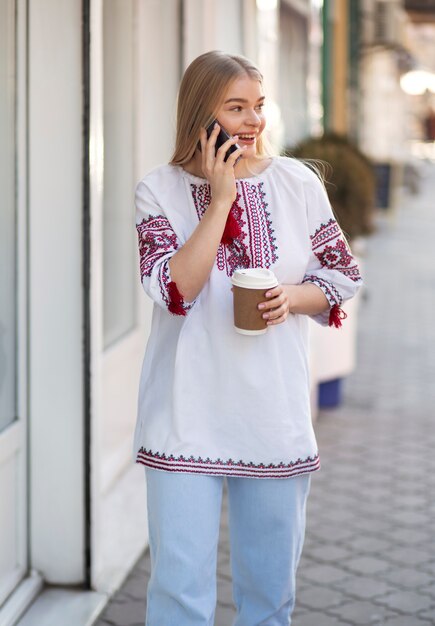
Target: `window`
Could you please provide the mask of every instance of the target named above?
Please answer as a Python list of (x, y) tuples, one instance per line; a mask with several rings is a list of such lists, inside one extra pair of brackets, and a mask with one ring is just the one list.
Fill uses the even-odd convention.
[(1, 199), (0, 222), (0, 432), (16, 419), (16, 336), (17, 332), (16, 277), (16, 229), (15, 168), (15, 0), (0, 0), (0, 179)]
[(136, 323), (136, 302), (137, 284), (139, 279), (136, 257), (134, 209), (134, 40), (134, 0), (105, 0), (103, 4), (104, 16), (104, 160), (103, 254), (104, 346), (109, 346), (132, 329)]

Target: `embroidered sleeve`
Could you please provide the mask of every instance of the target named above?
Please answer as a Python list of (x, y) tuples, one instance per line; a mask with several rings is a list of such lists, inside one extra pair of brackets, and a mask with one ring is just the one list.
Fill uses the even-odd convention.
[(311, 246), (311, 254), (303, 282), (310, 282), (318, 286), (324, 293), (330, 305), (330, 310), (326, 312), (312, 317), (321, 324), (339, 327), (346, 314), (341, 307), (344, 302), (354, 296), (362, 282), (358, 266), (342, 232), (333, 215), (326, 192), (317, 177), (307, 192), (307, 207)]
[(180, 247), (180, 243), (168, 219), (152, 197), (143, 182), (138, 185), (136, 192), (136, 226), (138, 237), (139, 256), (141, 281), (146, 292), (156, 303), (166, 308), (171, 314), (185, 316), (194, 303), (186, 303), (175, 282), (171, 280), (169, 264), (170, 259)]

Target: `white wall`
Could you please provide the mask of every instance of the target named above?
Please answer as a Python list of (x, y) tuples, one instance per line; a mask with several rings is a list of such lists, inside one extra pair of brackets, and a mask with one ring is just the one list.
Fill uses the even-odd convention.
[(59, 584), (74, 584), (83, 581), (84, 553), (84, 468), (82, 360), (82, 112), (81, 55), (81, 3), (74, 0), (33, 0), (29, 5), (29, 206), (29, 357), (30, 387), (29, 403), (30, 447), (30, 546), (32, 566), (42, 572), (48, 582)]
[(242, 54), (244, 49), (243, 40), (243, 19), (244, 13), (242, 0), (185, 0), (184, 27), (184, 68), (195, 58), (208, 50), (220, 50), (226, 53), (235, 54)]
[[(181, 42), (179, 0), (148, 0), (144, 2), (119, 0), (110, 3), (94, 0), (92, 4), (91, 29), (91, 133), (95, 167), (91, 172), (92, 249), (91, 275), (92, 319), (93, 337), (92, 348), (93, 396), (92, 403), (92, 586), (99, 591), (110, 592), (116, 589), (147, 543), (146, 494), (143, 466), (133, 464), (133, 434), (135, 425), (140, 368), (151, 323), (152, 303), (144, 293), (140, 283), (138, 259), (133, 271), (137, 294), (136, 325), (106, 348), (101, 333), (105, 302), (102, 298), (103, 278), (106, 274), (106, 285), (114, 289), (113, 298), (124, 299), (110, 280), (110, 264), (104, 261), (102, 250), (106, 203), (104, 203), (104, 171), (110, 161), (112, 172), (117, 170), (116, 162), (130, 163), (131, 189), (118, 177), (110, 182), (118, 197), (118, 218), (131, 229), (131, 244), (136, 256), (137, 240), (134, 225), (134, 186), (150, 169), (169, 160), (174, 143), (176, 100), (181, 68)], [(128, 88), (124, 99), (117, 103), (114, 98), (107, 102), (109, 84), (113, 90), (121, 89), (119, 78), (131, 74), (133, 81), (133, 89)], [(130, 110), (133, 143), (128, 146), (122, 134), (120, 108)], [(110, 38), (116, 38), (116, 46), (128, 46), (133, 58), (129, 59), (110, 48)], [(105, 127), (103, 112), (109, 103), (112, 108), (112, 122)], [(102, 20), (104, 11), (111, 35), (104, 42)], [(134, 18), (127, 23), (120, 21), (118, 11), (124, 20), (128, 11)], [(109, 239), (106, 243), (109, 256), (115, 250)], [(117, 120), (121, 133), (113, 136)]]

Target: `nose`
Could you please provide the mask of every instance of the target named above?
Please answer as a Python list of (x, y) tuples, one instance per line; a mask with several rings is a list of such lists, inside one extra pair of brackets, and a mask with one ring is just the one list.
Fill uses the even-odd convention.
[(249, 111), (247, 116), (246, 123), (251, 126), (257, 127), (260, 126), (261, 122), (260, 118), (256, 112), (255, 110), (250, 110), (252, 111)]

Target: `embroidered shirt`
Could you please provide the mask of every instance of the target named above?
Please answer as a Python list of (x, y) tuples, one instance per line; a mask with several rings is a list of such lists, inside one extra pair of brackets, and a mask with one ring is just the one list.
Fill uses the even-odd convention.
[[(284, 323), (270, 327), (264, 335), (246, 336), (234, 331), (230, 276), (237, 267), (270, 267), (282, 284), (314, 283), (324, 292), (332, 309), (353, 296), (361, 283), (358, 267), (334, 218), (325, 190), (316, 175), (299, 161), (276, 156), (261, 175), (237, 180), (237, 198), (231, 210), (237, 236), (220, 244), (209, 279), (194, 302), (184, 302), (170, 278), (169, 260), (190, 237), (210, 202), (210, 188), (206, 180), (193, 176), (178, 166), (164, 165), (151, 171), (137, 186), (136, 202), (141, 278), (145, 291), (154, 301), (153, 319), (141, 374), (137, 422), (134, 440), (134, 456), (136, 461), (150, 467), (168, 471), (283, 479), (319, 469), (319, 457), (310, 414), (308, 348), (308, 319), (307, 315), (291, 314)], [(313, 317), (319, 324), (328, 325), (329, 315), (328, 311)]]

